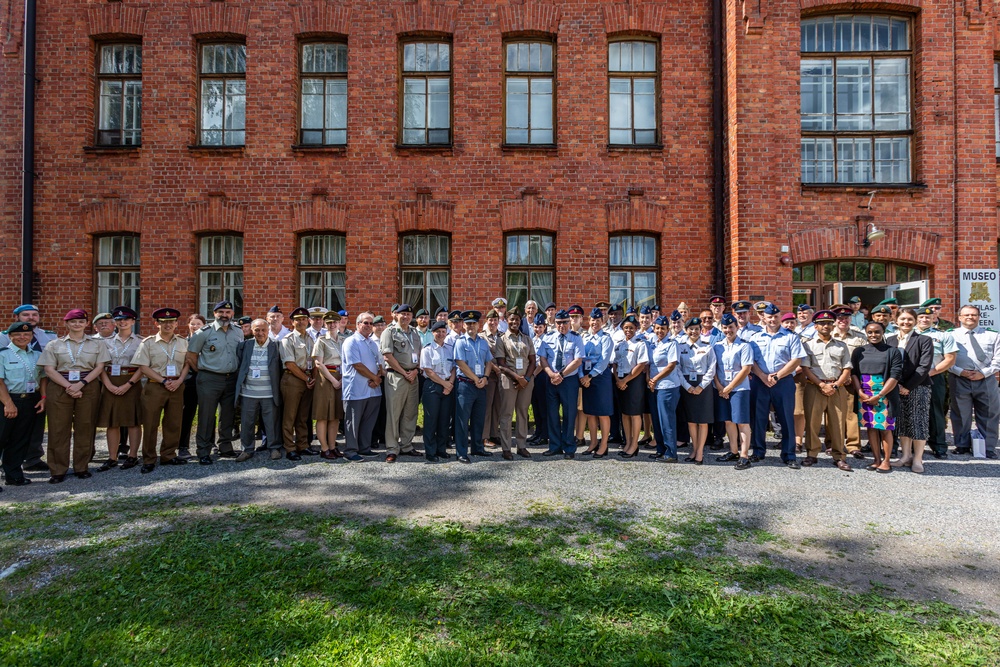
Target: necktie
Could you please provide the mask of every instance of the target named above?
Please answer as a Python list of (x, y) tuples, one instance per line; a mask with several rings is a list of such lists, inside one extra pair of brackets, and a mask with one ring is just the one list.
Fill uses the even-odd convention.
[(970, 330), (968, 333), (969, 342), (971, 347), (972, 347), (977, 365), (982, 366), (985, 362), (985, 355), (983, 349), (975, 338), (974, 331)]
[(565, 341), (565, 335), (559, 335), (559, 342), (556, 354), (555, 361), (557, 371), (560, 372), (563, 370), (563, 366), (564, 360), (563, 353)]

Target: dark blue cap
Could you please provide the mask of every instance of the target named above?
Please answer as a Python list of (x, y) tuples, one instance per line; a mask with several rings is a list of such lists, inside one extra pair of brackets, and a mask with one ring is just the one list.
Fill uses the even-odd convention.
[(658, 304), (653, 304), (650, 308), (655, 311), (661, 311), (661, 308), (659, 304), (657, 303)]
[(213, 308), (213, 312), (222, 309), (235, 309), (231, 301), (227, 300), (223, 300), (215, 304)]
[(648, 306), (644, 306), (639, 309), (639, 314), (644, 315), (651, 315), (651, 308)]
[(462, 318), (464, 322), (469, 323), (477, 323), (482, 319), (482, 314), (480, 311), (472, 310), (462, 312)]
[(119, 306), (112, 310), (112, 318), (116, 320), (131, 319), (137, 319), (137, 315), (135, 311), (130, 308), (123, 306)]
[(720, 326), (728, 326), (733, 324), (737, 324), (736, 318), (732, 315), (727, 313), (723, 315), (720, 319)]
[(534, 318), (533, 324), (536, 326), (546, 325), (547, 321), (546, 316), (542, 313), (537, 313)]
[(444, 306), (440, 306), (435, 310), (434, 314), (435, 318), (436, 316), (443, 313), (448, 314), (448, 310)]
[(599, 308), (593, 308), (590, 314), (590, 319), (603, 319), (604, 315), (602, 310)]
[(559, 310), (555, 315), (554, 319), (557, 321), (566, 321), (570, 319), (569, 313), (565, 310)]
[(448, 325), (443, 321), (436, 321), (430, 325), (430, 329), (432, 332), (441, 329), (446, 329)]
[(412, 312), (412, 307), (408, 304), (404, 303), (395, 305), (392, 311), (395, 314), (406, 312)]
[(693, 317), (688, 319), (684, 326), (685, 329), (694, 326), (700, 327), (702, 324), (702, 320), (698, 317)]
[(267, 311), (270, 313), (280, 313), (282, 312), (279, 306), (278, 305), (274, 305)]
[(675, 309), (676, 310), (673, 310), (669, 317), (670, 320), (677, 321), (682, 319), (682, 315), (681, 315), (680, 311)]
[(628, 323), (632, 324), (638, 328), (639, 324), (637, 318), (632, 315), (627, 315), (622, 322), (622, 325)]
[(798, 311), (801, 312), (808, 310), (814, 310), (814, 309), (810, 304), (802, 303), (804, 304), (800, 304), (797, 308)]
[(654, 320), (654, 325), (661, 326), (669, 326), (669, 319), (665, 316), (661, 315)]
[(462, 311), (454, 310), (449, 313), (449, 321), (462, 321)]
[(781, 312), (780, 308), (773, 304), (769, 304), (763, 309), (763, 313), (769, 315), (776, 315)]
[(556, 304), (553, 302), (548, 302), (543, 310), (545, 310), (557, 308)]

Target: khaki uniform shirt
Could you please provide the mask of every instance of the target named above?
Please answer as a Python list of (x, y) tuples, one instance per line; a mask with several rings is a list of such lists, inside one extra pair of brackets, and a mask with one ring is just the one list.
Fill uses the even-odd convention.
[(838, 379), (845, 368), (852, 368), (851, 357), (851, 351), (847, 344), (834, 338), (826, 344), (817, 337), (801, 341), (807, 356), (803, 363), (804, 367), (811, 368), (817, 377), (821, 380), (834, 381)]
[[(188, 341), (175, 335), (169, 343), (164, 342), (159, 333), (153, 336), (147, 337), (140, 343), (137, 351), (131, 361), (133, 366), (147, 366), (156, 373), (166, 378), (177, 378), (185, 362), (185, 356), (188, 350)], [(173, 366), (172, 372), (168, 372), (169, 366)]]
[(312, 367), (312, 356), (314, 344), (308, 333), (301, 335), (297, 331), (293, 331), (279, 341), (280, 358), (283, 364), (291, 362), (304, 371), (311, 371)]
[(419, 366), (421, 347), (421, 343), (419, 335), (415, 328), (410, 326), (406, 333), (397, 325), (393, 324), (385, 329), (382, 333), (379, 340), (379, 348), (382, 355), (391, 354), (402, 368), (407, 371), (415, 369)]
[(501, 336), (497, 346), (499, 354), (494, 351), (494, 358), (502, 358), (504, 366), (522, 377), (526, 375), (529, 363), (529, 356), (534, 356), (535, 351), (533, 342), (529, 337), (519, 332), (508, 331)]
[(316, 359), (317, 363), (326, 366), (342, 366), (342, 342), (338, 336), (333, 338), (326, 336), (316, 339), (312, 352), (312, 356)]
[(217, 321), (193, 334), (188, 342), (188, 351), (198, 355), (198, 370), (222, 374), (237, 372), (239, 364), (237, 352), (244, 340), (242, 328), (234, 324), (230, 324), (228, 331), (224, 331)]
[(112, 372), (117, 365), (119, 371), (118, 375), (132, 375), (132, 373), (124, 371), (124, 367), (133, 366), (132, 359), (137, 351), (142, 339), (133, 332), (128, 338), (123, 340), (117, 335), (107, 338), (101, 339), (107, 345), (110, 356), (109, 368), (106, 369), (109, 375), (116, 375)]
[(845, 343), (848, 347), (851, 354), (857, 348), (862, 347), (867, 344), (867, 337), (864, 335), (851, 330), (845, 335), (841, 335), (837, 329), (834, 329), (831, 336), (835, 339)]
[(48, 344), (37, 362), (39, 366), (54, 366), (59, 373), (67, 373), (71, 371), (79, 371), (84, 374), (90, 372), (99, 364), (109, 364), (111, 359), (106, 343), (99, 339), (85, 338), (81, 343), (76, 343), (67, 336), (52, 341)]
[(495, 334), (489, 334), (484, 331), (480, 335), (487, 343), (490, 352), (493, 357), (494, 364), (499, 366), (505, 363), (504, 359), (506, 351), (504, 346), (500, 343), (503, 335), (499, 331)]

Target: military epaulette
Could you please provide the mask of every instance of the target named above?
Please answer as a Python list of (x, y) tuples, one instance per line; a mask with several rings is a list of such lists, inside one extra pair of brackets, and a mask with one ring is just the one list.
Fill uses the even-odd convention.
[(42, 331), (47, 334), (54, 336), (56, 336), (57, 335), (55, 331), (49, 330), (45, 330), (43, 329)]

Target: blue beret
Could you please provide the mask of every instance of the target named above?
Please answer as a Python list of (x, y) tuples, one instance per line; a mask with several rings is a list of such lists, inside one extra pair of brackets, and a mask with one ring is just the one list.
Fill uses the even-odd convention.
[(557, 308), (556, 304), (553, 302), (548, 302), (543, 310), (545, 310)]
[(661, 326), (669, 326), (669, 319), (665, 316), (661, 315), (654, 320), (654, 325)]
[(13, 314), (18, 315), (23, 312), (30, 311), (38, 311), (38, 308), (33, 305), (29, 304), (23, 304), (14, 309)]
[(592, 319), (603, 319), (604, 315), (602, 310), (599, 308), (594, 308), (591, 312), (589, 317)]
[(781, 312), (780, 308), (773, 304), (769, 304), (763, 309), (763, 313), (769, 315), (776, 315)]
[(439, 306), (435, 311), (434, 314), (435, 318), (438, 315), (443, 313), (447, 314), (448, 312), (447, 308), (443, 306)]
[(339, 315), (343, 318), (348, 316), (348, 312), (345, 310), (341, 310), (337, 311), (338, 314)]
[(535, 326), (546, 325), (547, 321), (545, 314), (541, 313), (536, 313), (533, 323)]
[(728, 326), (733, 324), (737, 324), (736, 318), (732, 315), (727, 313), (723, 315), (720, 319), (720, 326)]
[(412, 307), (408, 304), (404, 303), (395, 305), (391, 312), (395, 314), (406, 312), (412, 312)]

